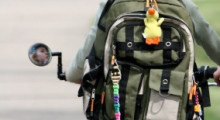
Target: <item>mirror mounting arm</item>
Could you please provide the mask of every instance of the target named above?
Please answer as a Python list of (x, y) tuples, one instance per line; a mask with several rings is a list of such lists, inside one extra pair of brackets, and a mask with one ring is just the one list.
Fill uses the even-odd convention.
[(58, 56), (58, 66), (57, 64), (58, 68), (57, 75), (60, 80), (65, 80), (66, 82), (66, 78), (65, 74), (62, 70), (62, 53), (60, 52), (52, 52), (52, 56)]

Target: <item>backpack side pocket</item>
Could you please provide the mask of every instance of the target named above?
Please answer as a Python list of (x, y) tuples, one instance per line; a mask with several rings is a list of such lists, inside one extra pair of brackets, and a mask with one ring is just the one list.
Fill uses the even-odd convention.
[(89, 56), (86, 59), (84, 65), (84, 74), (82, 80), (81, 86), (78, 93), (78, 96), (81, 97), (83, 96), (83, 110), (87, 117), (87, 119), (94, 119), (98, 118), (99, 111), (100, 109), (100, 105), (97, 104), (101, 103), (100, 100), (101, 99), (99, 93), (98, 95), (98, 91), (96, 90), (98, 86), (100, 77), (101, 77), (100, 75), (102, 72), (103, 68), (100, 60), (96, 58), (92, 52), (91, 52)]

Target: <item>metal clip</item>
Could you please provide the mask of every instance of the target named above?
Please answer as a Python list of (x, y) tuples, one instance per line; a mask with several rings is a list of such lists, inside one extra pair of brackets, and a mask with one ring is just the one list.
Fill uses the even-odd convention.
[(92, 89), (92, 92), (91, 99), (95, 99), (95, 89)]
[(111, 79), (114, 85), (115, 84), (119, 84), (119, 82), (121, 79), (121, 72), (119, 68), (119, 66), (116, 59), (114, 55), (112, 57), (111, 63), (113, 67), (113, 70), (111, 72)]

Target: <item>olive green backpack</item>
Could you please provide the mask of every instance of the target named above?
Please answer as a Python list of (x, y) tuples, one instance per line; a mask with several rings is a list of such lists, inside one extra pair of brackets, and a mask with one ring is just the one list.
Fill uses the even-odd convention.
[[(188, 95), (193, 84), (194, 49), (193, 27), (190, 15), (186, 10), (181, 0), (157, 0), (159, 16), (165, 19), (161, 26), (162, 30), (161, 42), (157, 45), (146, 45), (142, 34), (145, 28), (144, 19), (146, 16), (146, 0), (108, 0), (100, 19), (93, 48), (85, 63), (85, 68), (82, 86), (79, 92), (79, 96), (83, 96), (84, 108), (87, 119), (94, 120), (181, 120), (192, 119), (193, 116), (187, 115), (188, 101)], [(152, 0), (151, 4), (156, 5), (154, 0)]]

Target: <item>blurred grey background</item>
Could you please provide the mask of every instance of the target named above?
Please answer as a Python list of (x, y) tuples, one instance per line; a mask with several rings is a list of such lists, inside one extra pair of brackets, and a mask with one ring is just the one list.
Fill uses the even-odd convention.
[(79, 86), (68, 82), (60, 81), (56, 78), (57, 66), (57, 59), (55, 56), (49, 65), (45, 67), (39, 67), (35, 66), (29, 61), (27, 53), (30, 46), (37, 42), (42, 42), (48, 45), (53, 52), (60, 51), (63, 53), (63, 68), (66, 70), (74, 54), (83, 42), (88, 32), (94, 18), (95, 13), (101, 0), (25, 0), (0, 0), (0, 77), (0, 120), (77, 120), (85, 120), (82, 110), (82, 105), (81, 98), (77, 98), (77, 94)]

